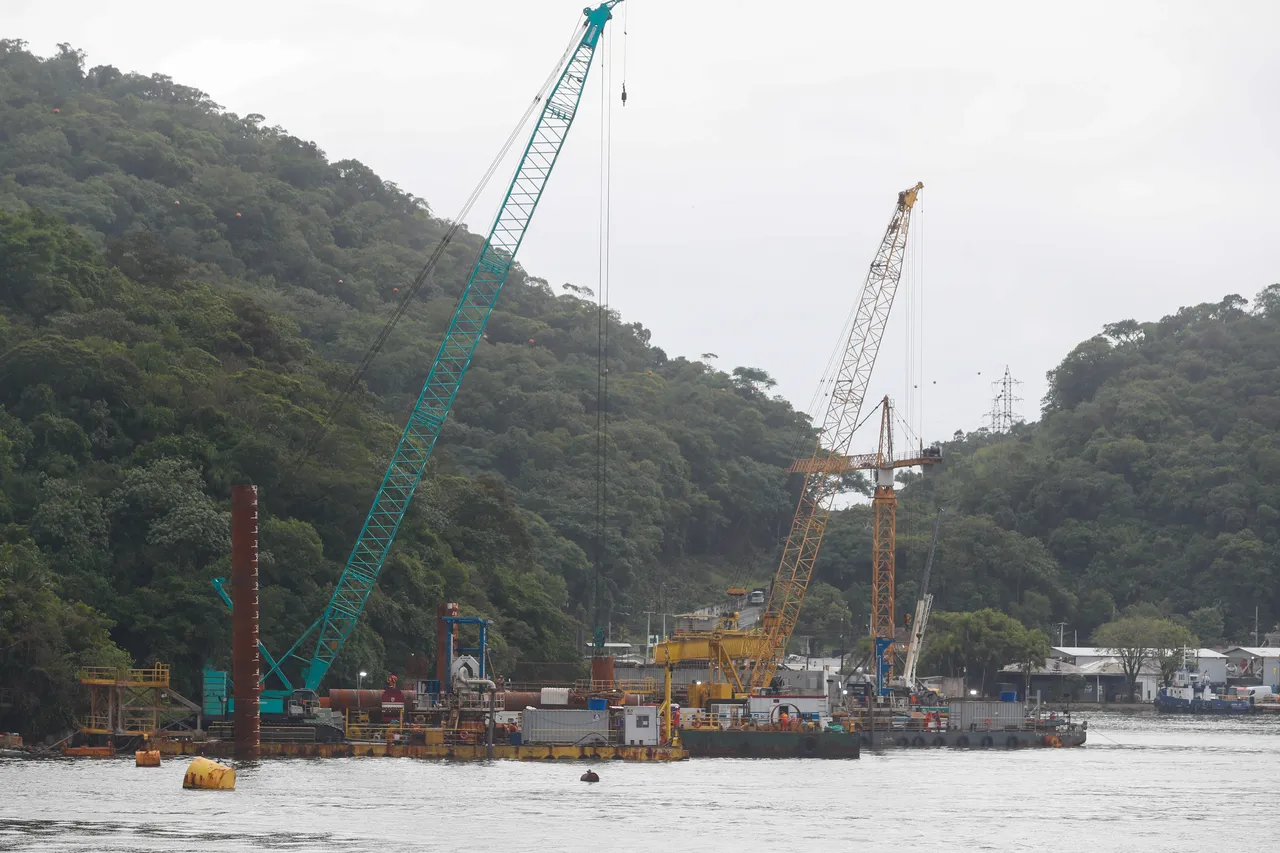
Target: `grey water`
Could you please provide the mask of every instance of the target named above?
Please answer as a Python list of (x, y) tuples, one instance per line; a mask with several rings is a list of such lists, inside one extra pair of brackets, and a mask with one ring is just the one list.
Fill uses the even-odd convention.
[(271, 760), (239, 768), (235, 792), (183, 791), (180, 784), (187, 760), (171, 757), (158, 769), (134, 768), (132, 760), (0, 759), (0, 850), (67, 851), (454, 850), (599, 851), (603, 850), (798, 851), (886, 846), (943, 851), (1164, 851), (1175, 849), (1220, 849), (1280, 828), (1280, 802), (1273, 794), (1280, 776), (1280, 720), (1098, 715), (1090, 716), (1089, 743), (1084, 748), (974, 751), (921, 749), (867, 753), (858, 761), (782, 760), (692, 760), (674, 764), (596, 763), (600, 784), (579, 783), (585, 762), (444, 763), (405, 759)]

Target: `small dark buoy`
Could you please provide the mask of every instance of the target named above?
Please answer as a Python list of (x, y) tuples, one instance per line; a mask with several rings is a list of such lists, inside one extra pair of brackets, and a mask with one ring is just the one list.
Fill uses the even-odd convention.
[(580, 781), (591, 783), (599, 782), (599, 776), (594, 770), (589, 770), (580, 777)]

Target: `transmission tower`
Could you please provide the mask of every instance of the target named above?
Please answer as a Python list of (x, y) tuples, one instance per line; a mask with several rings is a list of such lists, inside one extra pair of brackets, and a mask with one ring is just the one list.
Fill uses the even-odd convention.
[(1014, 411), (1014, 404), (1024, 400), (1017, 393), (1023, 383), (1012, 378), (1008, 365), (1006, 369), (1002, 378), (992, 383), (992, 388), (995, 393), (989, 418), (991, 433), (1002, 433), (1011, 431), (1015, 423), (1023, 421), (1022, 415)]

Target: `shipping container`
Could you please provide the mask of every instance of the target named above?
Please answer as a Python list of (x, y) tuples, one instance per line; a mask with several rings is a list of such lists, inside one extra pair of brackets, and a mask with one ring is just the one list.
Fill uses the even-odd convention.
[(1025, 723), (1025, 703), (978, 700), (953, 701), (949, 707), (949, 728), (953, 730), (988, 730), (1021, 729)]
[(527, 709), (523, 712), (521, 729), (523, 743), (544, 743), (582, 745), (598, 745), (610, 743), (610, 731), (609, 712), (581, 709)]

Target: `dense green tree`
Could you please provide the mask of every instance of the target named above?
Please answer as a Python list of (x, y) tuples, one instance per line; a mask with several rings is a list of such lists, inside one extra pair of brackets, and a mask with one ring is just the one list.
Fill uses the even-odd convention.
[(1126, 676), (1129, 698), (1133, 702), (1137, 679), (1144, 666), (1153, 662), (1160, 666), (1163, 681), (1167, 681), (1182, 661), (1182, 650), (1195, 642), (1195, 637), (1184, 627), (1171, 620), (1141, 612), (1135, 612), (1103, 625), (1095, 632), (1094, 641), (1098, 647), (1105, 649), (1119, 660)]
[(1048, 638), (1043, 631), (1026, 627), (1009, 615), (987, 608), (972, 612), (934, 612), (931, 621), (931, 628), (921, 656), (922, 664), (942, 674), (965, 677), (967, 682), (985, 695), (995, 682), (995, 677), (1002, 667), (1013, 665), (1026, 669), (1043, 665), (1050, 651)]
[(1223, 637), (1224, 623), (1221, 611), (1215, 607), (1196, 608), (1187, 615), (1186, 626), (1189, 632), (1195, 637), (1197, 642), (1203, 645), (1212, 645), (1220, 643)]
[(844, 647), (849, 634), (852, 615), (848, 604), (840, 590), (829, 584), (818, 582), (811, 585), (806, 595), (803, 609), (796, 627), (796, 634), (812, 638), (818, 648)]
[[(1102, 334), (1080, 345), (1051, 373), (1041, 421), (1016, 427), (1011, 434), (960, 433), (943, 447), (946, 463), (929, 477), (915, 479), (902, 490), (898, 560), (899, 596), (908, 592), (927, 548), (927, 518), (941, 502), (956, 507), (941, 535), (932, 589), (942, 609), (993, 607), (1043, 627), (1064, 620), (1067, 632), (1084, 638), (1134, 604), (1161, 603), (1161, 617), (1183, 621), (1206, 643), (1241, 642), (1251, 634), (1256, 610), (1265, 625), (1280, 621), (1280, 585), (1276, 584), (1280, 542), (1280, 405), (1273, 391), (1280, 376), (1280, 286), (1271, 285), (1249, 305), (1239, 296), (1185, 308), (1156, 322), (1123, 321), (1106, 325)], [(849, 568), (830, 574), (841, 554), (819, 560), (819, 575), (848, 590)]]
[(128, 666), (131, 660), (109, 638), (110, 621), (84, 603), (66, 601), (57, 593), (57, 578), (46, 567), (44, 557), (33, 543), (20, 539), (18, 530), (5, 530), (6, 541), (0, 541), (0, 685), (5, 691), (6, 701), (12, 703), (7, 715), (8, 728), (38, 735), (68, 727), (75, 712), (83, 710), (87, 700), (77, 678), (85, 666)]
[[(208, 582), (229, 570), (225, 516), (232, 483), (254, 482), (263, 488), (263, 631), (273, 649), (289, 645), (327, 601), (482, 240), (463, 229), (342, 407), (353, 370), (450, 222), (355, 159), (329, 162), (322, 150), (253, 114), (239, 117), (171, 78), (92, 66), (70, 45), (43, 59), (15, 40), (0, 40), (0, 521), (14, 530), (6, 540), (44, 571), (56, 607), (92, 607), (79, 638), (100, 630), (134, 659), (173, 662), (180, 691), (193, 691), (203, 662), (226, 663), (228, 621)], [(795, 505), (797, 483), (784, 475), (797, 447), (812, 446), (813, 425), (778, 396), (765, 369), (667, 355), (641, 325), (611, 313), (607, 368), (597, 360), (600, 310), (589, 287), (550, 284), (514, 267), (363, 622), (331, 675), (340, 684), (360, 669), (401, 668), (432, 653), (431, 613), (442, 598), (492, 619), (495, 663), (574, 660), (597, 615), (637, 623), (643, 610), (706, 604), (731, 583), (764, 581), (773, 569)], [(1267, 624), (1280, 619), (1280, 396), (1280, 285), (1270, 285), (1250, 304), (1235, 294), (1158, 319), (1111, 322), (1053, 369), (1041, 419), (1005, 434), (956, 432), (940, 469), (901, 481), (897, 557), (899, 612), (914, 605), (937, 506), (948, 505), (931, 581), (940, 637), (957, 637), (943, 612), (1011, 614), (1018, 629), (1033, 633), (1061, 620), (1083, 638), (1133, 605), (1152, 601), (1207, 641), (1244, 639), (1257, 611)], [(809, 629), (828, 634), (842, 599), (861, 633), (870, 601), (870, 509), (860, 504), (834, 514), (816, 568)], [(984, 673), (1019, 658), (1010, 625), (976, 617), (966, 625), (985, 646), (937, 655), (934, 662)], [(67, 661), (107, 646), (71, 637), (59, 653)], [(56, 715), (23, 718), (44, 731)], [(597, 441), (598, 412), (609, 433)]]

